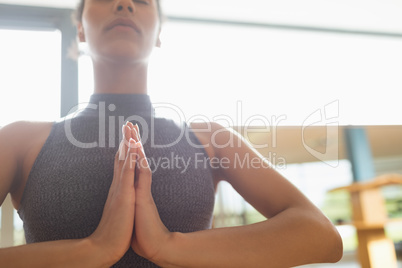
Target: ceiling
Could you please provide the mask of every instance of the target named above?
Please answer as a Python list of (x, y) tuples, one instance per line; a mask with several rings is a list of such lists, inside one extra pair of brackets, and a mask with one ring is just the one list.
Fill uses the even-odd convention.
[[(326, 28), (394, 33), (402, 34), (402, 0), (396, 0), (287, 0), (204, 0), (200, 1), (192, 0), (162, 0), (163, 9), (167, 16), (201, 18), (273, 24), (295, 25)], [(79, 0), (0, 0), (0, 3), (69, 8), (74, 8)]]

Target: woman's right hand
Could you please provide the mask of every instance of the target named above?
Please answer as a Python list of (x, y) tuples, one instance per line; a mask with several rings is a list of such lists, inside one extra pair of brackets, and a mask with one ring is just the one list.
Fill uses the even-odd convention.
[(94, 232), (88, 239), (92, 244), (100, 250), (100, 254), (104, 257), (110, 258), (110, 264), (116, 263), (126, 252), (129, 248), (133, 231), (135, 210), (135, 198), (134, 179), (137, 156), (137, 145), (133, 138), (131, 129), (125, 124), (122, 129), (123, 133), (123, 139), (115, 156), (114, 165), (114, 176), (104, 208), (101, 220), (97, 228)]

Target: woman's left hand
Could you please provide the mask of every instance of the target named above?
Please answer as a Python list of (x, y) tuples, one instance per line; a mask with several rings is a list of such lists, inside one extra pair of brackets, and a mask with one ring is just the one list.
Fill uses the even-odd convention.
[(133, 132), (136, 141), (140, 142), (140, 148), (138, 148), (137, 165), (135, 172), (135, 185), (136, 199), (135, 208), (134, 229), (131, 246), (137, 254), (155, 263), (159, 262), (161, 255), (171, 239), (172, 235), (162, 222), (161, 220), (151, 192), (152, 177), (152, 173), (142, 145), (138, 127), (128, 123)]

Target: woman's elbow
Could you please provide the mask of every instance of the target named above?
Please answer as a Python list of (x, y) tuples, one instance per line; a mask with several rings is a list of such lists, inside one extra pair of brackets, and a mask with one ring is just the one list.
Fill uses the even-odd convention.
[(333, 232), (333, 236), (334, 236), (332, 244), (332, 252), (330, 255), (329, 262), (330, 262), (334, 263), (340, 261), (343, 256), (343, 242), (341, 237), (335, 227), (333, 227), (334, 231)]
[(323, 250), (322, 254), (322, 258), (323, 258), (320, 262), (336, 263), (342, 258), (343, 254), (343, 244), (342, 239), (339, 233), (333, 224), (329, 220), (325, 219), (325, 222), (321, 228), (321, 239), (320, 247), (321, 245)]
[(305, 219), (303, 233), (304, 241), (309, 241), (304, 244), (307, 255), (309, 256), (308, 263), (334, 263), (339, 261), (343, 255), (343, 246), (342, 239), (337, 229), (325, 215), (317, 209), (307, 211), (305, 209), (303, 213)]

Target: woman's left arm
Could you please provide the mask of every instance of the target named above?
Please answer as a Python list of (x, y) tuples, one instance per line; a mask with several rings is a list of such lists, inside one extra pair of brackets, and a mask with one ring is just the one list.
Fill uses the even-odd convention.
[[(137, 241), (137, 248), (133, 247), (137, 252), (163, 267), (289, 267), (311, 263), (336, 262), (342, 257), (342, 241), (337, 231), (330, 221), (292, 184), (271, 167), (240, 135), (215, 123), (211, 123), (211, 132), (206, 134), (217, 158), (223, 160), (219, 166), (220, 177), (230, 183), (239, 193), (247, 201), (269, 220), (245, 226), (220, 228), (189, 233), (169, 233), (160, 221), (156, 208), (154, 204), (140, 209), (136, 206), (136, 235), (142, 233), (145, 249), (151, 241), (145, 242), (146, 233), (152, 233), (151, 228), (147, 228), (145, 220), (159, 223), (149, 225), (155, 230), (159, 225), (162, 230), (159, 234), (158, 245), (148, 254), (143, 250), (138, 250), (138, 245), (142, 241)], [(137, 224), (144, 220), (144, 224)]]

